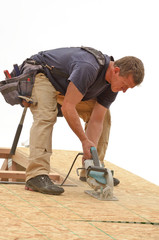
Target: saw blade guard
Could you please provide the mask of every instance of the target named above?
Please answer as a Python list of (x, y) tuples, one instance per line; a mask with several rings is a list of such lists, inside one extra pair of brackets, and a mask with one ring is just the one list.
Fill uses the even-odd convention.
[(98, 157), (98, 155), (97, 151), (95, 147), (91, 147), (90, 152), (91, 150), (92, 159), (85, 160), (84, 164), (85, 164), (87, 182), (93, 189), (97, 189), (101, 187), (101, 186), (104, 187), (107, 185), (111, 188), (113, 187), (113, 178), (112, 174), (110, 170), (103, 167)]

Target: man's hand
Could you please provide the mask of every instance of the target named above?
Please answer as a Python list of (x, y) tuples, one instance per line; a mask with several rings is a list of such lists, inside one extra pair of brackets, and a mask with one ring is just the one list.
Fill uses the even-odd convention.
[(87, 139), (82, 142), (83, 152), (83, 157), (82, 162), (84, 165), (84, 161), (87, 159), (91, 159), (92, 158), (90, 149), (92, 148), (90, 147), (95, 147), (95, 144), (88, 139)]

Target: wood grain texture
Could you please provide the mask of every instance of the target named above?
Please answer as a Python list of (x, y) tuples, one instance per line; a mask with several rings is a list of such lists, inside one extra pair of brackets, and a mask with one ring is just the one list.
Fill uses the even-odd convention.
[[(77, 240), (81, 239), (92, 240), (109, 240), (113, 239), (118, 240), (159, 240), (159, 187), (133, 174), (106, 161), (106, 167), (115, 170), (115, 177), (119, 178), (121, 182), (118, 186), (114, 188), (114, 194), (120, 201), (100, 201), (84, 193), (84, 190), (90, 189), (87, 183), (80, 182), (76, 173), (76, 168), (81, 166), (81, 156), (76, 162), (69, 177), (70, 180), (78, 186), (72, 187), (64, 186), (65, 192), (59, 196), (46, 195), (35, 192), (25, 191), (23, 185), (10, 185), (0, 184), (0, 210), (1, 214), (0, 235), (0, 239), (21, 240), (31, 239), (32, 240), (47, 239), (56, 240), (73, 239)], [(70, 151), (54, 150), (51, 159), (51, 168), (63, 178), (65, 177), (75, 157), (78, 152)], [(21, 150), (28, 154), (28, 149)]]

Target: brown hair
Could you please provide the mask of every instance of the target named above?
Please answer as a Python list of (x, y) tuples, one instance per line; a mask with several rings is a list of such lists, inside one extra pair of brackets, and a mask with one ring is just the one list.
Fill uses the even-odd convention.
[(143, 81), (144, 75), (144, 66), (141, 60), (135, 57), (131, 56), (126, 56), (114, 62), (114, 66), (119, 67), (120, 69), (120, 75), (123, 76), (129, 76), (127, 75), (132, 74), (134, 81), (135, 84), (138, 85)]

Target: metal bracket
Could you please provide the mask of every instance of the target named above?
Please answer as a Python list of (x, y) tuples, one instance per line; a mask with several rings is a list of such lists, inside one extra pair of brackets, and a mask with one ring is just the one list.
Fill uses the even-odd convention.
[(10, 159), (12, 158), (8, 159), (8, 170), (11, 166), (12, 168), (12, 159)]

